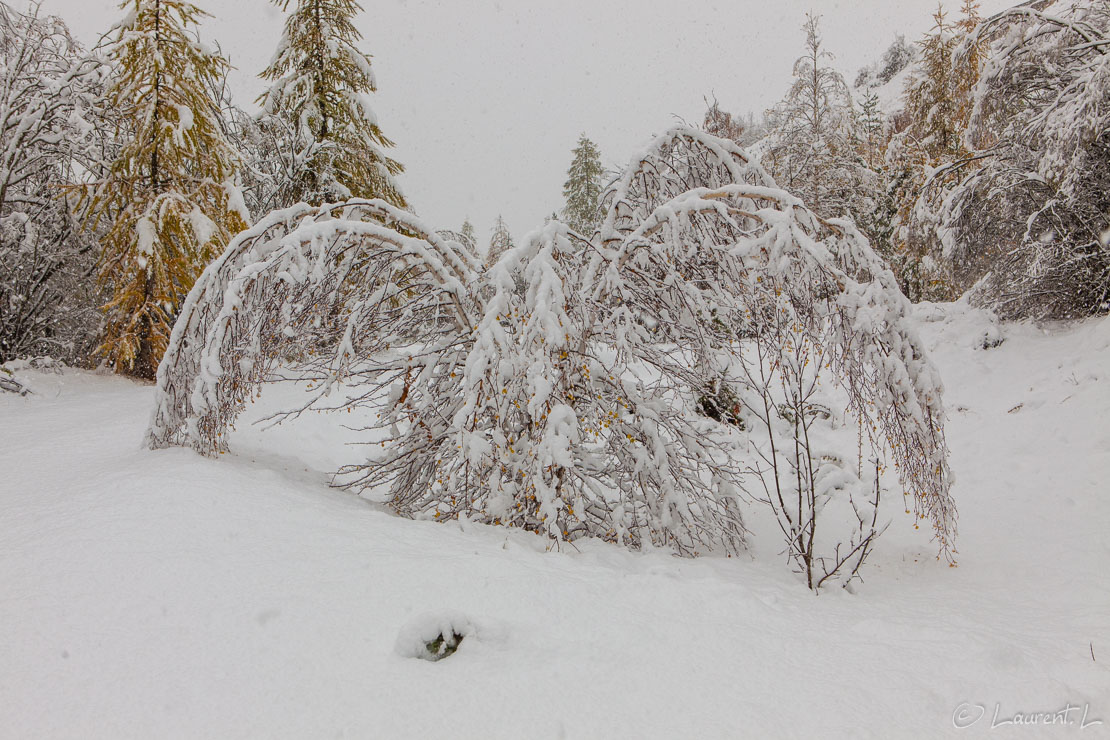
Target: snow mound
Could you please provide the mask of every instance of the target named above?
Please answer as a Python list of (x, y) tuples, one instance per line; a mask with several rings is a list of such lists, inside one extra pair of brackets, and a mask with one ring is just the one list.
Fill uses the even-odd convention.
[(934, 341), (929, 344), (930, 351), (934, 351), (939, 345), (950, 342), (973, 349), (991, 349), (1000, 345), (1006, 340), (999, 319), (992, 311), (971, 306), (966, 296), (955, 303), (942, 303), (922, 302), (914, 305), (914, 318), (923, 325), (934, 324), (940, 325), (930, 334)]

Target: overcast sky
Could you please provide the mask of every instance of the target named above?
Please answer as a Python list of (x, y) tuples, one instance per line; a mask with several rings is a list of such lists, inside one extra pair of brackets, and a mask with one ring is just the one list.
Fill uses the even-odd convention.
[[(763, 111), (781, 97), (789, 85), (792, 63), (803, 51), (801, 25), (808, 10), (819, 13), (826, 44), (849, 81), (900, 33), (914, 41), (932, 25), (933, 0), (362, 0), (365, 10), (355, 21), (364, 36), (362, 49), (372, 54), (379, 88), (374, 97), (380, 126), (398, 144), (391, 154), (407, 168), (399, 180), (412, 206), (435, 228), (457, 228), (469, 216), (484, 243), (499, 212), (518, 239), (562, 206), (562, 188), (572, 149), (583, 131), (599, 145), (605, 166), (619, 166), (647, 140), (679, 118), (698, 123), (704, 110), (703, 95), (715, 94), (724, 108), (739, 113)], [(194, 0), (213, 16), (200, 30), (205, 42), (217, 41), (236, 67), (232, 80), (239, 105), (250, 108), (262, 85), (255, 75), (268, 63), (280, 35), (284, 16), (269, 0)], [(124, 14), (112, 0), (42, 0), (43, 12), (61, 15), (81, 40), (90, 45)], [(1003, 0), (986, 0), (986, 11), (1010, 4)]]

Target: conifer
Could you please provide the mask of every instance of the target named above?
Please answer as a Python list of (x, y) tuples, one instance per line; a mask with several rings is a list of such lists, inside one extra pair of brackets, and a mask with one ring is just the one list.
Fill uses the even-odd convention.
[(99, 268), (100, 280), (111, 292), (101, 352), (117, 371), (152, 379), (167, 345), (176, 310), (204, 267), (249, 220), (235, 181), (239, 158), (224, 137), (219, 111), (210, 91), (229, 66), (227, 61), (200, 44), (190, 29), (208, 14), (184, 0), (126, 0), (120, 7), (130, 9), (108, 51), (118, 71), (107, 92), (107, 104), (121, 116), (123, 133), (119, 151), (104, 177), (80, 188), (88, 228), (107, 223)]
[(562, 215), (569, 227), (582, 234), (591, 235), (600, 222), (600, 201), (603, 171), (597, 146), (583, 133), (579, 138), (568, 173), (568, 178), (564, 185), (565, 204)]
[[(368, 96), (377, 89), (370, 56), (356, 48), (361, 37), (352, 19), (362, 9), (356, 0), (299, 0), (288, 18), (277, 52), (260, 77), (273, 83), (259, 99), (266, 113), (278, 119), (278, 129), (291, 138), (286, 149), (294, 153), (296, 176), (287, 185), (283, 206), (303, 200), (313, 204), (352, 197), (381, 198), (398, 207), (406, 207), (405, 199), (393, 177), (403, 172), (403, 166), (383, 152), (394, 145), (379, 127)], [(293, 0), (273, 0), (283, 10), (287, 10)]]

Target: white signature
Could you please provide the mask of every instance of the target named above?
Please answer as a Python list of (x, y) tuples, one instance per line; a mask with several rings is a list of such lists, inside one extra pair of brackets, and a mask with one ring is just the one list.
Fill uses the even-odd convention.
[[(1051, 725), (1076, 726), (1081, 729), (1104, 724), (1103, 720), (1090, 717), (1089, 704), (1073, 705), (1069, 702), (1063, 708), (1051, 711), (1031, 712), (1018, 712), (1011, 714), (1002, 714), (1001, 703), (996, 703), (990, 722), (990, 729), (1011, 725), (1031, 725), (1044, 726)], [(986, 705), (964, 702), (957, 706), (952, 716), (953, 726), (958, 729), (966, 729), (976, 724), (986, 716)]]

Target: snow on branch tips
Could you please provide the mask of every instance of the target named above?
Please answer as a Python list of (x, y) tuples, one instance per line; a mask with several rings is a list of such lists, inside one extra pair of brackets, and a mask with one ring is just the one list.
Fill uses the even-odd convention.
[(226, 449), (225, 432), (254, 387), (279, 373), (311, 380), (316, 390), (310, 403), (278, 416), (292, 416), (307, 408), (366, 406), (375, 422), (364, 432), (370, 455), (339, 470), (334, 480), (411, 518), (472, 521), (523, 528), (564, 544), (589, 536), (634, 547), (666, 547), (681, 555), (741, 552), (748, 537), (744, 514), (761, 501), (782, 530), (786, 554), (811, 589), (852, 582), (886, 524), (890, 490), (902, 492), (918, 520), (929, 520), (943, 555), (951, 559), (956, 523), (944, 437), (940, 379), (909, 324), (909, 306), (885, 265), (850, 222), (820, 220), (732, 142), (680, 126), (653, 141), (605, 191), (601, 228), (590, 238), (555, 220), (529, 235), (483, 271), (463, 243), (438, 236), (410, 215), (376, 200), (278, 211), (238, 237), (190, 293), (159, 374), (158, 404), (149, 435), (151, 445), (186, 444), (208, 453)]

